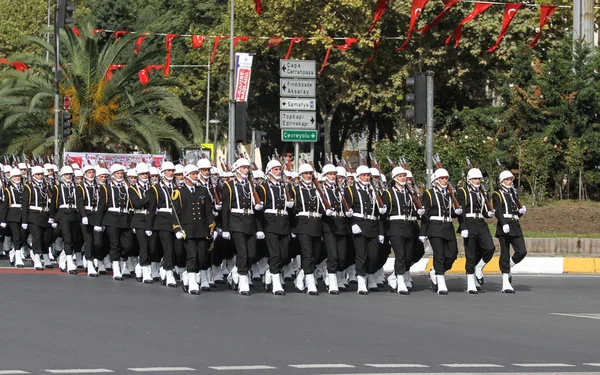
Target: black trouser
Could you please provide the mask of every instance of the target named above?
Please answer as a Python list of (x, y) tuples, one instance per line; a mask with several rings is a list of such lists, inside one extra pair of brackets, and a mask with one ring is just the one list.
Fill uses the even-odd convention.
[(256, 261), (258, 261), (263, 258), (269, 256), (268, 244), (266, 240), (266, 232), (265, 234), (265, 239), (256, 241)]
[(347, 235), (337, 235), (332, 232), (324, 232), (323, 236), (323, 240), (327, 254), (327, 271), (330, 273), (334, 273), (341, 271), (345, 268), (346, 261), (346, 257)]
[(186, 269), (188, 273), (198, 273), (201, 269), (201, 265), (206, 263), (206, 259), (208, 258), (208, 240), (205, 238), (195, 238), (189, 239), (188, 237), (183, 243), (186, 253)]
[(251, 264), (255, 262), (256, 256), (256, 238), (255, 234), (248, 234), (237, 232), (231, 232), (231, 239), (233, 240), (236, 250), (236, 262), (237, 270), (238, 274), (243, 275), (247, 275)]
[(212, 265), (216, 266), (220, 266), (224, 259), (226, 259), (227, 251), (227, 246), (230, 241), (225, 240), (220, 237), (219, 236), (215, 242), (214, 240), (214, 245), (212, 251), (211, 257), (212, 261)]
[(268, 231), (265, 235), (265, 241), (267, 245), (268, 249), (269, 257), (269, 269), (272, 274), (279, 274), (283, 266), (288, 263), (289, 255), (289, 246), (290, 236), (286, 234), (282, 235), (273, 233), (268, 233)]
[[(184, 244), (184, 240), (180, 240), (176, 238), (173, 239), (174, 261), (174, 266), (182, 268), (186, 267), (187, 262), (187, 258), (186, 251)], [(205, 268), (200, 269), (205, 269), (209, 268), (209, 265), (205, 265), (201, 264), (200, 266)], [(210, 258), (206, 257), (205, 262)]]
[(82, 223), (81, 227), (83, 235), (84, 241), (84, 251), (86, 259), (89, 260), (97, 259), (102, 260), (103, 258), (103, 253), (102, 249), (103, 241), (103, 232), (97, 232), (93, 230), (94, 225), (83, 225)]
[(415, 238), (413, 237), (392, 236), (390, 239), (394, 253), (395, 257), (394, 270), (396, 275), (400, 276), (410, 269), (410, 265), (412, 264), (412, 255), (414, 246)]
[(151, 250), (156, 248), (157, 235), (154, 231), (151, 236), (147, 236), (144, 229), (140, 228), (135, 228), (136, 232), (136, 236), (139, 248), (139, 262), (140, 266), (149, 266), (151, 263)]
[(291, 263), (292, 258), (294, 258), (297, 256), (302, 254), (299, 241), (297, 236), (294, 238), (290, 238), (289, 248), (288, 259), (284, 260), (284, 265), (287, 265)]
[(512, 245), (514, 251), (514, 255), (512, 257), (513, 262), (517, 264), (523, 260), (527, 254), (524, 237), (499, 236), (498, 238), (500, 243), (500, 253), (499, 266), (502, 273), (510, 273), (510, 245)]
[(351, 235), (346, 236), (346, 262), (343, 266), (342, 268), (343, 270), (355, 264), (356, 252), (355, 245), (353, 237), (353, 235), (349, 234)]
[(15, 250), (19, 250), (22, 248), (27, 237), (26, 236), (25, 230), (23, 230), (20, 223), (13, 222), (9, 222), (8, 225), (10, 229), (12, 242)]
[(415, 239), (413, 242), (413, 248), (409, 251), (412, 251), (411, 264), (407, 263), (407, 270), (409, 270), (412, 265), (422, 259), (424, 255), (425, 251), (424, 245), (418, 238), (420, 235), (420, 229), (417, 223), (413, 221), (413, 238)]
[(361, 234), (353, 235), (353, 239), (356, 256), (355, 254), (356, 274), (359, 276), (365, 276), (368, 274), (373, 274), (378, 270), (377, 265), (378, 265), (379, 247), (378, 236), (370, 237), (366, 237)]
[(446, 271), (451, 269), (453, 264), (457, 257), (458, 251), (456, 239), (448, 240), (438, 237), (428, 237), (433, 250), (433, 265), (436, 275), (444, 275)]
[(475, 271), (475, 267), (482, 258), (487, 263), (492, 259), (495, 248), (490, 233), (483, 233), (472, 235), (469, 234), (468, 238), (464, 238), (464, 242), (466, 262), (466, 274), (473, 274)]
[(158, 235), (163, 251), (163, 266), (164, 270), (171, 270), (174, 268), (175, 262), (174, 240), (174, 236), (173, 232), (167, 231), (158, 231)]
[(127, 228), (120, 228), (108, 226), (107, 225), (106, 230), (110, 242), (109, 253), (111, 261), (119, 261), (123, 258), (125, 259), (129, 256), (129, 252), (132, 246), (133, 237), (131, 229)]
[(79, 222), (72, 221), (62, 220), (58, 222), (62, 234), (64, 246), (64, 250), (66, 255), (71, 255), (75, 252), (80, 253), (83, 244), (83, 240)]
[(32, 249), (35, 254), (43, 254), (48, 252), (48, 248), (53, 242), (53, 231), (51, 226), (46, 227), (42, 227), (38, 225), (34, 224), (29, 224), (28, 228), (31, 234), (32, 238)]
[(301, 252), (301, 266), (304, 271), (305, 275), (309, 275), (314, 273), (315, 267), (316, 257), (321, 250), (321, 237), (313, 237), (309, 235), (305, 234), (297, 234)]
[(384, 238), (384, 243), (379, 245), (378, 250), (379, 248), (379, 253), (377, 261), (377, 270), (381, 269), (384, 266), (388, 259), (392, 250), (391, 247), (390, 239), (387, 235)]

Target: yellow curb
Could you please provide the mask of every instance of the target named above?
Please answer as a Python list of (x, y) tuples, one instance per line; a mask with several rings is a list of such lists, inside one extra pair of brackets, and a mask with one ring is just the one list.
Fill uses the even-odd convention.
[[(466, 274), (466, 258), (458, 258), (454, 263), (452, 268), (448, 271), (446, 271), (446, 274)], [(493, 257), (484, 269), (484, 274), (496, 274), (500, 273), (499, 264), (499, 257)], [(430, 268), (426, 268), (427, 271)], [(430, 265), (428, 261), (428, 266)]]
[(563, 269), (563, 273), (595, 273), (600, 271), (600, 258), (564, 258)]

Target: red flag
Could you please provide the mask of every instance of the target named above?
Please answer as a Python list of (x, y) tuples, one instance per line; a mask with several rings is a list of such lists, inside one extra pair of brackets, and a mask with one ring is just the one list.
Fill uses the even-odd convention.
[(216, 36), (214, 42), (213, 52), (211, 58), (210, 63), (212, 64), (213, 61), (217, 52), (218, 47), (220, 39), (221, 40), (227, 39), (230, 37), (228, 36)]
[(407, 37), (404, 43), (396, 50), (402, 50), (408, 45), (412, 32), (414, 28), (417, 23), (418, 19), (421, 14), (424, 7), (425, 7), (429, 0), (413, 0), (411, 11), (411, 18)]
[(236, 47), (239, 42), (244, 42), (248, 41), (251, 37), (245, 36), (237, 36), (239, 37), (234, 37), (234, 47)]
[(291, 54), (292, 48), (294, 44), (298, 44), (306, 39), (302, 37), (297, 37), (291, 39), (289, 47), (286, 55), (284, 58), (285, 60), (289, 59), (289, 58)]
[(138, 72), (139, 79), (141, 84), (144, 85), (148, 83), (149, 83), (149, 73), (147, 69), (145, 68), (144, 68)]
[(543, 5), (542, 4), (540, 14), (541, 12), (540, 21), (540, 30), (533, 40), (530, 44), (530, 47), (534, 47), (537, 43), (541, 35), (543, 29), (545, 25), (552, 15), (557, 8), (557, 6), (555, 5)]
[(25, 63), (17, 61), (11, 62), (7, 61), (9, 60), (5, 58), (1, 58), (3, 59), (0, 59), (0, 63), (7, 64), (9, 64), (18, 71), (21, 72), (27, 70), (28, 68)]
[(389, 4), (389, 0), (377, 0), (375, 12), (373, 21), (367, 33), (371, 33), (374, 28), (385, 12)]
[(326, 52), (325, 57), (321, 67), (319, 71), (319, 75), (322, 72), (326, 65), (331, 51), (331, 47), (326, 50)]
[(416, 30), (421, 33), (422, 38), (429, 30), (430, 30), (434, 27), (444, 18), (445, 18), (451, 9), (453, 7), (462, 0), (448, 0), (450, 1), (445, 1), (445, 5), (443, 10), (435, 17), (433, 21), (432, 21), (428, 24), (420, 29)]
[(358, 42), (358, 38), (345, 38), (344, 41), (346, 42), (342, 45), (333, 45), (342, 51), (346, 51), (348, 49), (353, 45)]
[(80, 30), (78, 28), (74, 27), (71, 28), (75, 35), (79, 37), (81, 36)]
[(258, 15), (262, 14), (262, 7), (261, 0), (254, 0), (255, 6), (255, 10)]
[(195, 48), (199, 48), (203, 45), (205, 36), (199, 35), (193, 35), (192, 38), (192, 47)]
[(116, 31), (115, 34), (115, 42), (118, 41), (119, 37), (123, 36), (130, 33), (129, 31)]
[(380, 45), (380, 41), (374, 41), (373, 53), (372, 54), (368, 60), (364, 65), (361, 69), (365, 69), (373, 60), (378, 49)]
[(95, 34), (104, 32), (104, 30), (102, 29), (92, 29), (92, 32), (94, 36)]
[(166, 60), (164, 66), (164, 76), (166, 77), (170, 74), (170, 70), (171, 52), (173, 41), (176, 36), (179, 36), (179, 34), (166, 34), (166, 51), (167, 49), (166, 56)]
[(112, 64), (114, 65), (110, 65), (108, 70), (105, 75), (105, 81), (108, 81), (112, 79), (113, 75), (113, 71), (125, 67), (125, 65), (119, 64)]
[(272, 37), (270, 37), (268, 43), (268, 49), (269, 49), (273, 48), (277, 46), (281, 43), (283, 39), (282, 38)]
[(454, 36), (455, 42), (455, 48), (457, 48), (459, 44), (463, 29), (463, 26), (474, 19), (480, 14), (486, 10), (494, 4), (490, 3), (485, 3), (475, 2), (474, 10), (461, 21), (450, 36), (446, 39), (445, 45), (448, 45)]
[(141, 36), (139, 37), (138, 37), (135, 43), (134, 49), (134, 53), (137, 54), (141, 51), (141, 48), (145, 39), (147, 39), (147, 36)]
[(518, 11), (524, 4), (507, 3), (505, 6), (504, 16), (503, 19), (502, 28), (499, 35), (495, 45), (488, 49), (488, 52), (494, 52), (499, 46), (508, 29), (510, 24)]

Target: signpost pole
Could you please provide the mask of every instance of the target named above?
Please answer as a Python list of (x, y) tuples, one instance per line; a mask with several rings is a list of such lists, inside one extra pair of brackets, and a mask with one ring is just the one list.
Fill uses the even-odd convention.
[(297, 171), (299, 167), (299, 142), (295, 142), (294, 147), (294, 170)]

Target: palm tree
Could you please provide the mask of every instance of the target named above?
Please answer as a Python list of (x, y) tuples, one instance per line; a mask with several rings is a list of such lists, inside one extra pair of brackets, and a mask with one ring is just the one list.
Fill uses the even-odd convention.
[[(177, 93), (187, 89), (175, 80), (153, 77), (145, 86), (139, 82), (138, 72), (155, 61), (163, 52), (158, 50), (136, 54), (132, 54), (135, 36), (131, 35), (123, 37), (116, 42), (104, 41), (88, 27), (77, 35), (70, 29), (61, 30), (60, 39), (61, 51), (60, 94), (71, 98), (71, 112), (73, 116), (73, 133), (64, 145), (66, 151), (127, 152), (135, 148), (143, 152), (156, 153), (169, 146), (183, 147), (199, 143), (203, 138), (203, 131), (197, 116), (182, 103)], [(52, 149), (54, 140), (54, 78), (52, 58), (47, 62), (42, 54), (17, 54), (11, 59), (26, 62), (31, 69), (23, 72), (11, 70), (0, 73), (0, 148), (7, 153), (24, 153), (43, 154)], [(54, 47), (38, 37), (29, 37), (28, 42), (50, 52), (51, 57), (54, 52)], [(174, 120), (180, 125), (178, 129), (169, 123)], [(121, 64), (122, 68), (112, 71), (115, 64)]]

